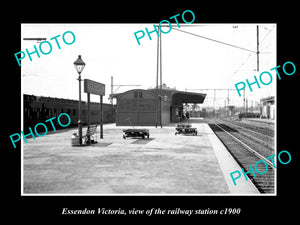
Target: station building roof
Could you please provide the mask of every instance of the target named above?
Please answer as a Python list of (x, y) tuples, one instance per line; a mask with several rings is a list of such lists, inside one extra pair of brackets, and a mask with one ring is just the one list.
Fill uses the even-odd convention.
[(261, 103), (269, 103), (267, 102), (272, 103), (274, 104), (275, 100), (275, 97), (273, 96), (268, 96), (270, 97), (261, 98), (260, 102), (261, 100)]
[(188, 92), (184, 91), (180, 91), (173, 89), (163, 89), (157, 88), (159, 89), (147, 89), (149, 90), (141, 89), (134, 89), (127, 91), (123, 93), (119, 93), (111, 94), (110, 97), (115, 98), (117, 98), (122, 95), (129, 92), (140, 91), (151, 92), (155, 94), (159, 97), (165, 97), (169, 98), (172, 102), (172, 105), (180, 105), (184, 103), (196, 103), (200, 104), (204, 102), (206, 95), (207, 94), (202, 93)]
[(177, 92), (173, 94), (173, 104), (179, 105), (183, 103), (196, 103), (200, 104), (204, 102), (206, 95), (206, 94), (201, 93), (187, 92), (181, 91), (177, 91)]

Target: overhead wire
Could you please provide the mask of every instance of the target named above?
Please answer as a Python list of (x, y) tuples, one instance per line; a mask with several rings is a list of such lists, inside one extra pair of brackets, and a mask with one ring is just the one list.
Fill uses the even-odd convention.
[(208, 40), (219, 43), (220, 44), (226, 45), (232, 47), (247, 51), (249, 52), (256, 53), (256, 51), (251, 50), (238, 46), (224, 42), (220, 41), (210, 38), (200, 35), (189, 32), (172, 27), (174, 28), (171, 28), (181, 32), (189, 34), (195, 36)]
[(264, 27), (265, 29), (269, 31), (262, 39), (260, 42), (260, 45), (272, 31), (275, 26), (274, 24), (270, 30), (268, 28)]
[[(221, 44), (236, 48), (253, 53), (257, 54), (257, 52), (253, 50), (248, 49), (235, 45), (221, 41), (207, 37), (206, 37), (202, 35), (196, 34), (186, 31), (182, 30), (172, 27), (175, 30), (188, 34), (205, 39), (211, 41)], [(250, 53), (247, 58), (245, 60), (240, 66), (227, 81), (225, 85), (227, 85), (228, 82), (233, 79), (236, 75), (249, 59), (251, 55)], [(268, 32), (262, 39), (260, 43), (261, 44), (272, 31), (274, 29), (275, 25), (270, 29), (267, 29), (265, 26), (264, 28), (268, 30)], [(259, 52), (262, 53), (264, 52)], [(253, 71), (255, 71), (254, 69)]]
[[(181, 32), (185, 33), (202, 38), (208, 40), (219, 43), (219, 44), (223, 44), (228, 46), (236, 48), (253, 53), (257, 53), (256, 51), (248, 49), (238, 46), (224, 42), (214, 39), (210, 38), (200, 35), (189, 32), (183, 30), (179, 30), (179, 29), (173, 27), (173, 29), (174, 29)], [(234, 72), (234, 74), (230, 77), (232, 78), (228, 79), (225, 85), (229, 82), (228, 81), (232, 79), (244, 65), (248, 60), (250, 58), (251, 54), (249, 54), (245, 61), (242, 63), (238, 70)]]

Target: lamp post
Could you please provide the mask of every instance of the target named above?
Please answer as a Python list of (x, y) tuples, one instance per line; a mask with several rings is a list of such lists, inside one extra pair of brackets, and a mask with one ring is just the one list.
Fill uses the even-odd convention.
[(81, 112), (81, 79), (81, 73), (83, 70), (85, 66), (85, 64), (83, 60), (81, 59), (81, 55), (79, 55), (77, 60), (74, 63), (75, 68), (77, 71), (79, 75), (77, 80), (79, 81), (79, 96), (78, 113), (78, 125), (79, 141), (80, 146), (82, 143), (82, 129)]

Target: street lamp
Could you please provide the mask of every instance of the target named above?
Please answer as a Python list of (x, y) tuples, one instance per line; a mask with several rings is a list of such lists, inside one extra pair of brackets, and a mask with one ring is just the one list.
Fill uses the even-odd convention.
[(77, 71), (79, 75), (77, 80), (79, 81), (79, 96), (78, 113), (78, 125), (79, 141), (80, 146), (82, 143), (82, 129), (81, 112), (81, 79), (81, 73), (83, 70), (85, 66), (85, 64), (83, 60), (81, 59), (81, 55), (79, 55), (77, 60), (74, 63), (75, 68)]

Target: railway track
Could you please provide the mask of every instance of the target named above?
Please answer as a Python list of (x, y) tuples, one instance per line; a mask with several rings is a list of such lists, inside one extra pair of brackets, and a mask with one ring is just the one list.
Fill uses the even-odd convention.
[(269, 149), (274, 151), (274, 133), (272, 134), (269, 133), (269, 131), (265, 132), (264, 129), (260, 128), (257, 130), (253, 127), (249, 127), (249, 125), (236, 124), (236, 122), (226, 121), (228, 120), (223, 120), (217, 119), (218, 123), (222, 123), (228, 126), (233, 127), (241, 134), (254, 141), (261, 145), (268, 147)]
[[(223, 122), (227, 122), (238, 127), (241, 127), (246, 130), (249, 130), (250, 132), (262, 134), (263, 136), (272, 137), (270, 138), (274, 137), (274, 129), (273, 129), (269, 127), (261, 127), (249, 124), (242, 121), (235, 120), (231, 120), (224, 118), (218, 120), (222, 120)], [(259, 122), (262, 123), (264, 122)]]
[[(247, 175), (260, 192), (261, 193), (274, 193), (275, 187), (275, 171), (272, 162), (266, 158), (274, 154), (274, 148), (269, 148), (268, 146), (264, 146), (259, 143), (254, 139), (249, 137), (249, 134), (247, 135), (242, 134), (236, 129), (231, 126), (220, 121), (216, 120), (209, 120), (208, 123), (211, 128), (226, 147), (231, 154), (235, 159), (240, 166), (245, 172), (249, 172)], [(266, 162), (268, 166), (268, 171), (263, 174), (255, 173), (255, 177), (252, 173), (251, 174), (249, 165), (251, 165), (253, 169), (256, 162), (262, 160)], [(260, 163), (257, 166), (257, 170), (263, 172), (266, 168), (264, 164)]]

